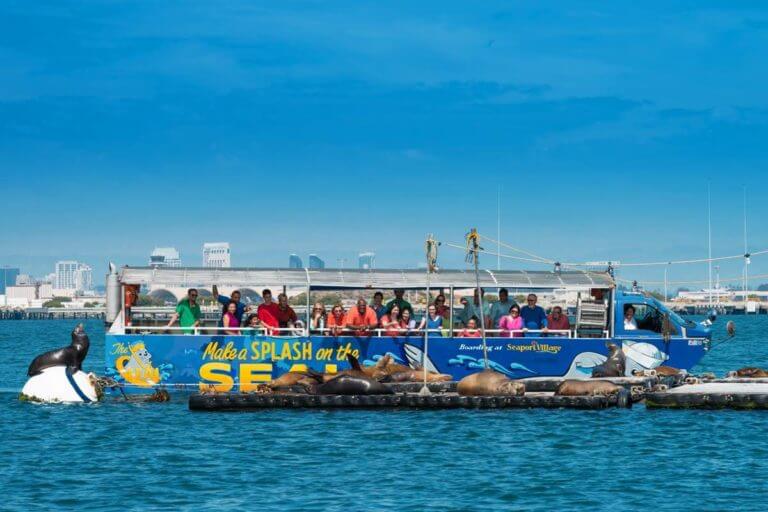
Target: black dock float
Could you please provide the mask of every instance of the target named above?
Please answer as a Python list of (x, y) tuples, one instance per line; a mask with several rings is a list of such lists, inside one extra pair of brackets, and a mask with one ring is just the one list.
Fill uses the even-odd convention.
[(729, 381), (709, 382), (683, 386), (665, 391), (650, 392), (645, 395), (645, 403), (647, 408), (656, 409), (724, 409), (763, 410), (768, 409), (768, 383), (742, 382)]
[(467, 409), (549, 408), (600, 409), (621, 407), (628, 408), (632, 403), (629, 392), (623, 389), (619, 394), (607, 396), (557, 396), (545, 393), (530, 393), (523, 396), (463, 396), (453, 393), (444, 393), (429, 395), (422, 395), (409, 393), (389, 395), (317, 395), (295, 394), (192, 394), (189, 399), (189, 410), (204, 411), (235, 411), (277, 409)]

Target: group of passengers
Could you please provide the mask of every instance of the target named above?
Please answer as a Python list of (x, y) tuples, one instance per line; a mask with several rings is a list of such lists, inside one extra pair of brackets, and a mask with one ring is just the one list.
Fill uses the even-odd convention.
[[(450, 308), (443, 294), (438, 294), (433, 303), (428, 305), (427, 313), (418, 323), (414, 317), (412, 305), (404, 298), (404, 289), (394, 289), (395, 298), (384, 304), (384, 294), (379, 291), (374, 293), (371, 306), (362, 296), (348, 312), (339, 304), (334, 305), (329, 313), (322, 302), (315, 303), (309, 317), (309, 332), (315, 334), (369, 336), (379, 332), (386, 336), (404, 336), (422, 333), (426, 330), (433, 336), (441, 336), (444, 325), (450, 318)], [(463, 308), (455, 316), (460, 328), (457, 337), (482, 337), (481, 321), (491, 336), (520, 337), (531, 331), (544, 333), (553, 332), (568, 332), (571, 324), (560, 306), (554, 306), (549, 315), (538, 304), (536, 294), (527, 295), (526, 305), (521, 307), (509, 297), (508, 290), (501, 288), (499, 292), (499, 301), (482, 304), (476, 289), (472, 300), (461, 298)], [(242, 303), (240, 291), (234, 290), (230, 296), (222, 295), (214, 284), (213, 297), (224, 306), (219, 324), (226, 334), (240, 334), (243, 328), (261, 329), (270, 334), (286, 333), (306, 327), (289, 304), (286, 293), (280, 293), (274, 303), (271, 289), (262, 290), (263, 302), (257, 306)], [(181, 327), (186, 329), (200, 326), (201, 312), (197, 303), (198, 291), (190, 288), (187, 298), (180, 302), (168, 325), (170, 327), (178, 320)]]

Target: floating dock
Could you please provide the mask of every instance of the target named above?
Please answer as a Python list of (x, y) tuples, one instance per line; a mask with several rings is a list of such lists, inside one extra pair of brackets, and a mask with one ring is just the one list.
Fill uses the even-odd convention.
[(404, 393), (389, 395), (331, 395), (283, 394), (193, 394), (189, 400), (189, 410), (204, 411), (234, 411), (276, 409), (505, 409), (516, 408), (521, 409), (544, 408), (595, 409), (623, 407), (631, 407), (632, 403), (630, 393), (623, 389), (617, 394), (606, 396), (557, 396), (551, 393), (541, 392), (533, 392), (520, 396), (461, 396), (453, 392), (424, 395), (413, 393)]
[(761, 409), (768, 409), (768, 379), (740, 379), (722, 379), (681, 386), (661, 391), (652, 391), (645, 394), (645, 404), (648, 409), (744, 409), (748, 410)]

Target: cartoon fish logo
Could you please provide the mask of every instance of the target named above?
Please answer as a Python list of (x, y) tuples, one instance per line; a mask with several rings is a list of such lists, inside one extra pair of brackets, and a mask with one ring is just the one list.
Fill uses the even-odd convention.
[(149, 387), (160, 383), (161, 380), (160, 371), (152, 365), (152, 355), (147, 351), (143, 342), (139, 342), (129, 347), (130, 355), (121, 356), (115, 361), (115, 366), (119, 374), (128, 382), (135, 385)]

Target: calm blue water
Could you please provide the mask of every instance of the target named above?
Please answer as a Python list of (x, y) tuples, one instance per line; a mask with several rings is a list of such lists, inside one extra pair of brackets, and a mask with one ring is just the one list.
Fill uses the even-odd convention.
[[(400, 411), (378, 412), (332, 411), (275, 411), (217, 414), (191, 413), (181, 396), (169, 404), (35, 405), (16, 401), (29, 361), (40, 352), (68, 343), (72, 321), (0, 321), (0, 388), (0, 509), (17, 510), (30, 508), (98, 510), (308, 510), (465, 510), (491, 507), (495, 510), (639, 509), (712, 511), (762, 508), (768, 485), (768, 414), (761, 412), (647, 411), (640, 405), (631, 410), (583, 411)], [(739, 337), (708, 355), (699, 370), (721, 373), (748, 364), (768, 367), (768, 317), (736, 317)], [(100, 322), (86, 324), (93, 344), (87, 367), (100, 372), (104, 348)], [(718, 320), (721, 332), (727, 319)]]

